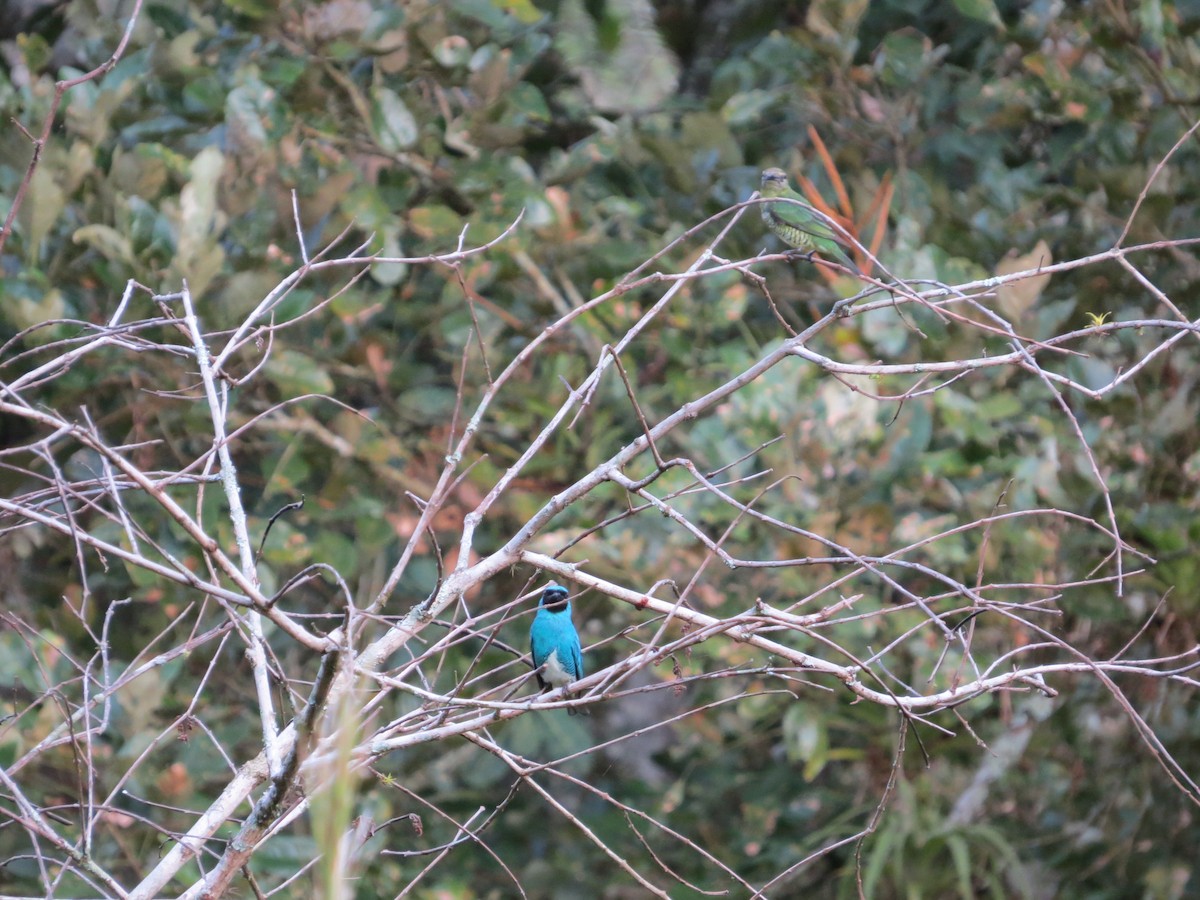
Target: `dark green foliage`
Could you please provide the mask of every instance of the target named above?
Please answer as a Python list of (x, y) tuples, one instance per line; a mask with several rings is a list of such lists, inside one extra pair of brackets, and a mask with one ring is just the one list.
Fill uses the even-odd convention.
[[(343, 245), (417, 257), (495, 238), (524, 211), (514, 238), (460, 266), (378, 267), (315, 315), (296, 318), (343, 288), (348, 268), (314, 273), (276, 312), (289, 325), (262, 376), (238, 389), (235, 428), (286, 397), (326, 393), (360, 414), (319, 398), (284, 408), (233, 445), (255, 540), (274, 511), (304, 494), (306, 506), (276, 523), (263, 554), (263, 583), (274, 588), (311, 562), (334, 565), (359, 597), (375, 594), (419, 513), (405, 495), (429, 496), (446, 452), (461, 379), (460, 430), (487, 382), (471, 341), (486, 344), (493, 374), (577, 300), (599, 295), (689, 227), (751, 194), (763, 167), (776, 165), (830, 189), (805, 132), (817, 128), (860, 209), (890, 172), (897, 187), (881, 257), (898, 276), (956, 281), (991, 275), (1002, 259), (1045, 241), (1057, 261), (1112, 247), (1156, 164), (1198, 116), (1200, 13), (1189, 3), (659, 2), (640, 0), (285, 4), (205, 1), (147, 5), (130, 49), (111, 73), (70, 93), (0, 262), (0, 342), (0, 382), (37, 364), (38, 348), (108, 319), (129, 278), (166, 293), (187, 278), (208, 327), (231, 327), (300, 261), (290, 192), (310, 254), (347, 230)], [(798, 363), (779, 367), (659, 448), (713, 469), (746, 455), (735, 476), (768, 468), (788, 480), (754, 507), (862, 553), (881, 554), (994, 512), (1060, 508), (1108, 520), (1087, 459), (1043, 381), (1010, 368), (984, 369), (931, 396), (879, 405)], [(1195, 809), (1172, 786), (1108, 691), (1077, 676), (1056, 681), (1061, 696), (967, 823), (950, 824), (951, 809), (989, 755), (950, 714), (936, 719), (956, 737), (916, 725), (932, 759), (926, 768), (911, 733), (891, 806), (862, 849), (862, 878), (869, 897), (1013, 896), (1178, 897), (1197, 893)], [(574, 759), (565, 769), (686, 834), (755, 885), (867, 825), (889, 777), (898, 727), (894, 714), (791, 683), (801, 699), (766, 692), (676, 723), (643, 755), (618, 748)], [(1160, 561), (1118, 597), (1110, 585), (1067, 590), (1054, 626), (1092, 657), (1114, 654), (1137, 632), (1132, 656), (1161, 657), (1193, 645), (1200, 579), (1200, 440), (1196, 404), (1197, 341), (1186, 339), (1105, 400), (1068, 399), (1110, 487), (1122, 534)], [(387, 831), (389, 850), (429, 850), (459, 833), (397, 784), (457, 819), (507, 803), (485, 841), (535, 897), (637, 896), (638, 887), (488, 753), (453, 741), (383, 758), (359, 798), (377, 822), (420, 812), (425, 831)], [(733, 273), (693, 282), (621, 361), (651, 422), (727, 379), (787, 336), (759, 291)], [(447, 552), (463, 519), (591, 368), (660, 292), (642, 286), (581, 317), (539, 351), (483, 423), (473, 467), (434, 532)], [(57, 379), (44, 405), (87, 410), (115, 444), (151, 441), (163, 468), (195, 458), (207, 411), (190, 399), (196, 376), (170, 357), (113, 351)], [(1105, 562), (1106, 536), (1047, 517), (998, 522), (923, 546), (918, 561), (972, 585), (983, 556), (989, 579), (1020, 586), (1081, 580)], [(643, 433), (619, 380), (606, 380), (574, 430), (557, 433), (478, 532), (486, 551), (505, 542), (547, 498)], [(0, 77), (0, 120), (38, 128), (54, 84), (104, 60), (125, 23), (79, 0), (41, 34), (27, 33)], [(96, 652), (90, 637), (58, 606), (83, 580), (71, 546), (30, 532), (4, 543), (5, 606), (81, 659)], [(823, 353), (897, 363), (1003, 353), (1004, 341), (952, 326), (925, 311), (876, 311), (829, 330)], [(164, 628), (170, 647), (187, 641), (178, 610), (197, 599), (119, 561), (88, 558), (94, 629), (115, 601), (113, 657), (129, 662)], [(611, 526), (571, 551), (600, 574), (643, 589), (666, 577), (685, 583), (706, 555), (693, 539), (650, 510)], [(1087, 313), (1118, 321), (1167, 315), (1136, 279), (1115, 264), (1057, 275), (1018, 321), (1031, 338), (1088, 326)], [(183, 706), (212, 657), (180, 655), (115, 710), (99, 780), (121, 773)], [(1126, 243), (1195, 236), (1200, 213), (1200, 147), (1191, 138), (1151, 187)], [(204, 808), (229, 774), (196, 736), (160, 754), (163, 781), (126, 784), (129, 810)], [(696, 595), (716, 613), (792, 603), (830, 582), (830, 566), (733, 572), (711, 565)], [(1195, 695), (1174, 684), (1129, 680), (1119, 686), (1188, 772), (1200, 770)], [(203, 715), (225, 749), (252, 755), (260, 739), (239, 711), (255, 703), (226, 646)], [(522, 718), (494, 736), (515, 752), (546, 762), (591, 746), (591, 727), (556, 713)], [(422, 884), (431, 896), (510, 896), (514, 885), (487, 852), (468, 842)], [(1150, 328), (1099, 338), (1045, 367), (1100, 384), (1164, 339)], [(838, 589), (863, 595), (857, 647), (876, 649), (922, 620), (891, 585), (864, 576)], [(627, 859), (649, 859), (622, 811), (565, 782), (539, 773), (538, 781)], [(856, 896), (853, 844), (802, 868), (775, 896)], [(771, 263), (771, 294), (795, 327), (834, 298), (808, 267)], [(783, 559), (830, 554), (827, 547), (744, 519), (724, 547), (734, 556)], [(1190, 320), (1200, 316), (1194, 247), (1138, 257)], [(708, 860), (636, 820), (662, 863), (705, 890), (744, 890)], [(41, 674), (22, 635), (0, 630), (0, 687), (37, 693), (67, 673)], [(646, 721), (781, 682), (751, 675), (691, 685), (677, 705), (647, 693)], [(377, 839), (357, 883), (358, 897), (392, 897), (427, 860), (383, 855)], [(272, 840), (253, 867), (268, 888), (293, 875), (315, 852), (303, 830)], [(552, 548), (626, 508), (624, 494), (600, 490), (553, 521)], [(1008, 734), (1025, 713), (1022, 694), (981, 700), (964, 714), (983, 743)], [(434, 675), (438, 690), (516, 659), (509, 649), (471, 643)], [(711, 640), (677, 663), (684, 675), (768, 662), (735, 642)], [(582, 599), (575, 613), (585, 647), (636, 623), (625, 608)], [(27, 138), (0, 127), (0, 196), (5, 213), (30, 158)], [(933, 639), (907, 643), (888, 663), (900, 683), (924, 678), (946, 647)], [(161, 834), (102, 832), (100, 852), (142, 860), (160, 852)], [(411, 603), (428, 595), (443, 572), (427, 546), (396, 594)], [(1002, 653), (1018, 641), (1013, 622), (986, 614), (975, 620), (974, 646)], [(742, 220), (721, 255), (749, 258), (770, 242), (755, 212)], [(315, 580), (300, 596), (325, 631), (339, 625), (334, 587)], [(728, 523), (728, 509), (698, 495), (677, 506), (716, 537)], [(515, 596), (525, 572), (499, 578), (473, 604), (486, 611)], [(196, 565), (186, 537), (164, 519), (149, 537)], [(36, 868), (19, 860), (0, 873), (0, 884), (38, 891)], [(692, 261), (696, 243), (674, 247), (649, 270), (677, 273)], [(945, 589), (922, 571), (890, 571), (907, 588), (929, 597)], [(589, 652), (589, 671), (632, 649), (624, 637)], [(0, 766), (34, 739), (0, 729)], [(76, 763), (65, 751), (40, 778), (73, 782)], [(854, 382), (865, 392), (899, 395), (911, 378)], [(204, 519), (222, 522), (222, 496), (209, 485)], [(520, 617), (499, 633), (516, 647), (529, 621)], [(30, 488), (0, 470), (0, 496)], [(19, 425), (0, 420), (0, 445), (16, 444)], [(655, 486), (661, 495), (688, 482), (673, 472)], [(84, 519), (81, 527), (120, 534), (113, 521)], [(0, 695), (0, 717), (29, 704)], [(748, 504), (763, 484), (731, 489)], [(946, 690), (959, 657), (935, 677)], [(66, 466), (96, 465), (82, 449)]]

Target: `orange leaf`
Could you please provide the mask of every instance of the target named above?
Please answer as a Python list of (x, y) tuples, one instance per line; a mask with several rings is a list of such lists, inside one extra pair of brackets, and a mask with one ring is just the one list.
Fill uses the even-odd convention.
[(848, 217), (852, 216), (852, 210), (845, 186), (831, 157), (819, 134), (813, 126), (809, 124), (808, 132), (816, 150), (821, 159), (833, 187), (843, 214)]

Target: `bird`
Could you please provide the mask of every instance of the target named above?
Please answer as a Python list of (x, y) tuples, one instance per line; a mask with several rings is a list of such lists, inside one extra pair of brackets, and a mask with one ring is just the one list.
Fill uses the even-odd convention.
[[(530, 631), (531, 655), (540, 689), (544, 692), (552, 688), (562, 687), (585, 676), (578, 634), (571, 618), (571, 608), (568, 589), (552, 581), (543, 590)], [(577, 710), (569, 709), (573, 715)]]
[(826, 220), (822, 218), (804, 198), (790, 187), (786, 173), (780, 168), (767, 168), (762, 173), (760, 195), (765, 198), (797, 202), (768, 202), (760, 205), (762, 219), (769, 229), (789, 246), (809, 252), (816, 252), (844, 266), (854, 274), (861, 274), (857, 266), (838, 244), (846, 242)]

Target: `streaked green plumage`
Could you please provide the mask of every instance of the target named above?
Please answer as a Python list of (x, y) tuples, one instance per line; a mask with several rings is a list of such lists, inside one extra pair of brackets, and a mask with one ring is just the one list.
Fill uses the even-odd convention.
[(760, 192), (763, 197), (798, 202), (768, 202), (760, 205), (762, 219), (771, 231), (789, 246), (806, 251), (818, 253), (857, 274), (860, 270), (839, 245), (839, 241), (845, 243), (800, 194), (790, 187), (786, 173), (779, 168), (769, 168), (763, 171)]

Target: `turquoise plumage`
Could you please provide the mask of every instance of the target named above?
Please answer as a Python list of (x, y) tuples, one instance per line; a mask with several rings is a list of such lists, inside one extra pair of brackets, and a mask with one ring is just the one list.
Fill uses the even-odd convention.
[(571, 617), (571, 607), (568, 589), (552, 581), (543, 591), (530, 631), (531, 656), (540, 688), (544, 691), (564, 686), (583, 677), (584, 669), (579, 638)]

